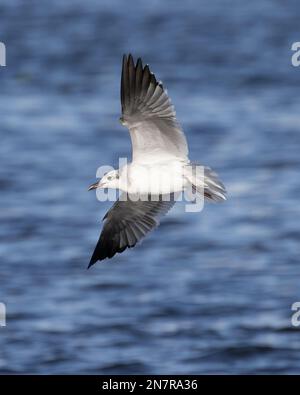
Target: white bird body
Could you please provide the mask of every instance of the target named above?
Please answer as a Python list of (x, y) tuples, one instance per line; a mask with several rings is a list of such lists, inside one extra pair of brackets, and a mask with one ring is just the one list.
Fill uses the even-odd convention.
[(172, 161), (167, 160), (162, 162), (157, 162), (153, 164), (145, 164), (133, 162), (119, 169), (119, 184), (115, 186), (124, 192), (131, 194), (139, 194), (143, 195), (148, 194), (158, 195), (163, 194), (168, 194), (181, 191), (187, 186), (187, 181), (184, 177), (184, 169), (187, 164), (182, 161), (173, 159)]

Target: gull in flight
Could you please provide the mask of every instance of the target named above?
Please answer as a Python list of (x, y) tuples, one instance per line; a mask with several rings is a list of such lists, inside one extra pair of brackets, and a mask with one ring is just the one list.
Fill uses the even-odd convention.
[(215, 173), (208, 167), (201, 166), (200, 177), (196, 170), (198, 166), (189, 161), (187, 140), (177, 120), (174, 108), (162, 84), (150, 70), (148, 65), (143, 66), (140, 57), (135, 64), (132, 56), (124, 55), (123, 59), (121, 81), (121, 99), (122, 115), (120, 119), (122, 125), (129, 129), (132, 145), (132, 161), (119, 169), (108, 172), (98, 181), (90, 186), (89, 190), (100, 188), (108, 188), (119, 189), (122, 193), (118, 199), (104, 217), (105, 222), (99, 239), (90, 261), (88, 268), (98, 261), (103, 260), (134, 246), (153, 229), (159, 225), (160, 218), (169, 211), (176, 201), (175, 194), (190, 188), (194, 192), (211, 201), (217, 202), (226, 200), (226, 192), (224, 186)]

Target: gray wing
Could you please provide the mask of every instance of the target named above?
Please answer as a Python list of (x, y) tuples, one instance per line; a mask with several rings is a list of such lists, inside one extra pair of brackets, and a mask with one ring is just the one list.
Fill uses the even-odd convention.
[(159, 221), (160, 217), (168, 212), (175, 202), (174, 194), (168, 195), (169, 201), (164, 201), (164, 195), (157, 196), (155, 202), (152, 195), (152, 200), (143, 200), (140, 195), (138, 200), (124, 193), (120, 197), (106, 214), (104, 218), (105, 222), (99, 239), (91, 259), (88, 267), (92, 266), (93, 264), (106, 258), (111, 258), (117, 253), (121, 253), (127, 248), (133, 247), (154, 228), (159, 225)]
[(161, 82), (157, 81), (155, 75), (151, 73), (148, 64), (144, 68), (140, 57), (135, 65), (131, 55), (128, 56), (124, 55), (123, 60), (121, 83), (121, 94), (122, 116), (121, 121), (129, 130), (132, 143), (132, 155), (133, 161), (144, 163), (152, 163), (156, 161), (173, 158), (187, 160), (188, 152), (188, 148), (185, 136), (181, 128), (176, 119), (176, 115), (175, 110)]

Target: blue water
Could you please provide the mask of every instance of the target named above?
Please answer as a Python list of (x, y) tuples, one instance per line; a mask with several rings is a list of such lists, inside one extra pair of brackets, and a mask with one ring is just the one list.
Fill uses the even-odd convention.
[[(300, 176), (299, 92), (300, 69), (291, 66), (291, 44), (300, 40), (298, 1), (253, 0), (249, 2), (186, 0), (182, 2), (149, 0), (139, 2), (80, 0), (70, 2), (57, 0), (51, 2), (2, 0), (0, 7), (0, 40), (7, 46), (7, 67), (0, 67), (0, 133), (0, 301), (7, 305), (7, 327), (0, 327), (0, 373), (72, 373), (111, 374), (296, 373), (300, 373), (300, 329), (291, 326), (291, 304), (300, 300)], [(130, 142), (127, 132), (120, 124), (119, 81), (122, 54), (129, 51), (147, 61), (167, 87), (190, 144), (191, 158), (214, 168), (228, 188), (229, 201), (220, 205), (207, 204), (203, 212), (196, 215), (186, 213), (180, 204), (165, 218), (160, 228), (139, 246), (87, 271), (86, 267), (101, 229), (101, 219), (111, 203), (100, 203), (86, 187), (95, 180), (96, 169), (103, 164), (118, 165), (118, 156), (130, 156)]]

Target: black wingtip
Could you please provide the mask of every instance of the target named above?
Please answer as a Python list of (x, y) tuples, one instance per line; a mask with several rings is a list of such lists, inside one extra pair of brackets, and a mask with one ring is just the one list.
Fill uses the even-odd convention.
[(148, 63), (147, 65), (146, 63), (143, 70), (145, 74), (146, 73), (149, 74), (150, 77), (151, 73)]
[(97, 262), (95, 261), (94, 261), (91, 259), (87, 267), (87, 270), (90, 269), (91, 265), (92, 266)]
[(100, 256), (98, 254), (98, 248), (99, 240), (94, 251), (91, 257), (90, 261), (88, 265), (87, 270), (92, 266), (99, 260), (102, 260)]
[(129, 53), (128, 56), (128, 61), (130, 62), (134, 62), (133, 57), (131, 53)]
[(131, 73), (134, 73), (135, 69), (135, 65), (134, 60), (131, 54), (129, 54), (128, 59), (128, 65), (129, 75), (129, 79), (130, 83), (134, 82), (132, 80), (133, 74)]
[(123, 54), (123, 65), (128, 65), (126, 64), (131, 65), (129, 64), (134, 65), (135, 68), (139, 63), (142, 64), (142, 59), (140, 57), (138, 58), (136, 63), (134, 62), (134, 58), (132, 54), (130, 53), (126, 54)]
[(142, 59), (139, 57), (137, 60), (136, 64), (137, 68), (139, 66), (141, 66), (142, 69)]

